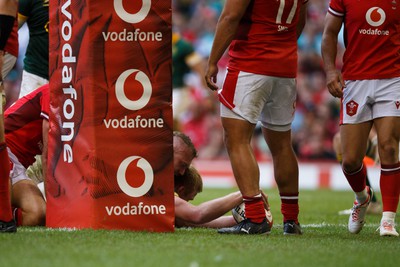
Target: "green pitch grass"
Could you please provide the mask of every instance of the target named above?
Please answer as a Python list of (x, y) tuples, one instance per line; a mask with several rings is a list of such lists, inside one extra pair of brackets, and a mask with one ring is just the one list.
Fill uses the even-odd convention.
[[(324, 191), (300, 191), (300, 220), (304, 232), (303, 236), (283, 236), (282, 231), (282, 217), (280, 213), (280, 203), (277, 190), (267, 190), (274, 218), (274, 226), (270, 235), (258, 236), (236, 236), (218, 235), (214, 229), (178, 229), (173, 233), (155, 233), (120, 231), (91, 230), (63, 231), (41, 227), (29, 228), (19, 228), (17, 234), (0, 234), (0, 267), (17, 267), (22, 266), (37, 267), (133, 266), (155, 266), (159, 267), (170, 266), (176, 267), (227, 266), (277, 266), (281, 267), (292, 266), (300, 267), (319, 266), (325, 267), (332, 266), (354, 266), (372, 267), (400, 266), (400, 238), (382, 237), (375, 231), (379, 224), (380, 216), (370, 214), (367, 218), (367, 223), (361, 233), (357, 235), (349, 234), (346, 227), (348, 216), (339, 216), (337, 211), (351, 207), (353, 196), (352, 192)], [(197, 198), (196, 203), (226, 194), (232, 190), (206, 188)]]

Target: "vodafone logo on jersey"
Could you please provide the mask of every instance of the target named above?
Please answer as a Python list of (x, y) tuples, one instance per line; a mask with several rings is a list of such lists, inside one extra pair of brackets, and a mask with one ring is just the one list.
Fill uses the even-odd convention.
[[(122, 191), (127, 195), (134, 197), (140, 197), (146, 194), (150, 189), (153, 183), (154, 177), (153, 169), (148, 161), (141, 157), (137, 156), (131, 156), (123, 160), (118, 169), (117, 174), (117, 182)], [(134, 161), (136, 163), (136, 167), (135, 174), (140, 172), (144, 173), (144, 181), (142, 185), (138, 187), (131, 186), (128, 182), (126, 173), (128, 168)]]
[(126, 11), (123, 5), (123, 0), (114, 0), (114, 8), (118, 16), (123, 20), (129, 23), (137, 23), (143, 21), (147, 16), (150, 10), (151, 6), (151, 0), (142, 0), (142, 5), (139, 11), (135, 13), (132, 14)]
[[(117, 79), (115, 88), (116, 92), (116, 96), (118, 101), (121, 105), (127, 109), (132, 110), (139, 110), (146, 106), (149, 101), (151, 97), (152, 91), (152, 86), (150, 80), (146, 74), (139, 70), (135, 69), (131, 69), (123, 72)], [(135, 75), (135, 80), (139, 82), (143, 89), (143, 93), (140, 98), (136, 100), (132, 100), (127, 97), (125, 93), (124, 87), (126, 79), (133, 74)], [(138, 89), (141, 90), (141, 88)]]
[(384, 10), (382, 8), (378, 7), (371, 7), (366, 13), (365, 17), (366, 21), (372, 28), (360, 29), (359, 28), (359, 33), (363, 35), (378, 36), (388, 36), (389, 34), (389, 30), (382, 29), (382, 28), (378, 29), (377, 27), (382, 26), (386, 19), (386, 14)]
[(377, 27), (383, 24), (386, 18), (386, 15), (383, 9), (378, 7), (373, 7), (369, 9), (366, 14), (366, 20), (368, 23), (369, 24), (374, 27)]

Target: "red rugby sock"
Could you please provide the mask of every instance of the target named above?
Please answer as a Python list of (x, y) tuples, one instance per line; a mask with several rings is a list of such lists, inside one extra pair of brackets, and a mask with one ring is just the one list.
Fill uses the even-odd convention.
[(393, 165), (381, 165), (380, 187), (381, 191), (383, 207), (383, 212), (388, 211), (396, 213), (399, 201), (400, 187), (400, 163)]
[(261, 223), (266, 217), (264, 206), (264, 205), (261, 194), (251, 197), (247, 196), (243, 196), (243, 200), (245, 205), (245, 214), (246, 218), (250, 219), (251, 222), (256, 223)]
[(291, 220), (295, 221), (297, 224), (298, 222), (299, 207), (298, 202), (298, 193), (294, 194), (284, 193), (280, 193), (281, 203), (281, 212), (283, 216), (283, 221), (285, 222)]
[(349, 185), (350, 185), (354, 192), (360, 192), (364, 190), (366, 186), (366, 179), (367, 173), (365, 165), (363, 164), (360, 169), (352, 173), (348, 173), (343, 170), (343, 172), (345, 176), (348, 181)]
[(10, 163), (7, 148), (5, 143), (0, 143), (0, 220), (7, 222), (13, 219), (11, 206), (10, 189), (10, 179), (9, 175), (10, 171)]

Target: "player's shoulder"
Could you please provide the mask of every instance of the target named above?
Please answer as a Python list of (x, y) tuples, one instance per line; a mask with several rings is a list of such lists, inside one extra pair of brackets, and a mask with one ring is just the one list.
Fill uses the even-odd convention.
[(345, 10), (345, 1), (343, 0), (330, 0), (329, 5), (328, 12), (335, 16), (344, 16)]

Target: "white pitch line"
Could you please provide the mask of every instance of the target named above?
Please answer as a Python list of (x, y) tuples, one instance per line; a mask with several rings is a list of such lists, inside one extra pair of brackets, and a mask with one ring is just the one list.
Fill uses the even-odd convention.
[(37, 227), (32, 228), (28, 227), (21, 227), (23, 228), (18, 228), (17, 233), (18, 231), (25, 232), (69, 232), (78, 231), (82, 229), (74, 228), (55, 228)]
[[(346, 224), (330, 224), (326, 223), (322, 222), (324, 223), (314, 224), (300, 224), (301, 226), (301, 228), (320, 228), (337, 227), (342, 227), (347, 228), (348, 225)], [(364, 227), (377, 227), (380, 225), (378, 224), (365, 224)], [(281, 224), (274, 224), (273, 227), (283, 227), (283, 225)]]
[[(21, 227), (23, 228), (18, 228), (18, 231), (25, 232), (71, 232), (83, 230), (85, 229), (71, 228), (57, 228), (35, 227), (32, 228), (28, 227)], [(302, 229), (303, 228), (323, 228), (336, 227), (340, 227), (347, 228), (347, 224), (333, 224), (322, 222), (324, 223), (314, 224), (301, 224)], [(379, 224), (365, 224), (364, 227), (371, 228), (379, 227)], [(273, 223), (273, 228), (279, 228), (283, 227), (283, 224), (277, 224)], [(187, 228), (180, 228), (180, 230), (191, 230), (193, 229), (189, 227)]]

